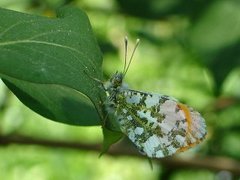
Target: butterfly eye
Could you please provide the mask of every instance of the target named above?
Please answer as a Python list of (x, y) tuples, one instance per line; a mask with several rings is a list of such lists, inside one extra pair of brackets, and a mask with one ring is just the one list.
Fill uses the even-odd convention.
[(121, 83), (122, 82), (122, 78), (119, 77), (116, 79), (117, 83)]

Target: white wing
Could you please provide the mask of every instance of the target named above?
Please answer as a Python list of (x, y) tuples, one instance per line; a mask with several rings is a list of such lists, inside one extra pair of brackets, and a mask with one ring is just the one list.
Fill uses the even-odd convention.
[(200, 114), (187, 106), (168, 96), (160, 95), (126, 89), (116, 93), (116, 116), (122, 132), (128, 136), (131, 141), (135, 144), (139, 151), (145, 154), (149, 157), (163, 157), (168, 156), (180, 151), (183, 151), (199, 143), (206, 135), (206, 126), (204, 120)]

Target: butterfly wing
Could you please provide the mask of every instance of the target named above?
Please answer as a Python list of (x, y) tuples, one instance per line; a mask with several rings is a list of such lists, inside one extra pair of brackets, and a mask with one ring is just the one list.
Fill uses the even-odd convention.
[(126, 90), (119, 91), (116, 95), (116, 100), (117, 102), (115, 114), (119, 123), (121, 131), (128, 136), (129, 139), (135, 144), (139, 151), (145, 154), (149, 157), (163, 157), (168, 156), (180, 151), (184, 151), (189, 148), (199, 143), (206, 135), (206, 126), (204, 120), (200, 114), (187, 106), (168, 96), (125, 89)]

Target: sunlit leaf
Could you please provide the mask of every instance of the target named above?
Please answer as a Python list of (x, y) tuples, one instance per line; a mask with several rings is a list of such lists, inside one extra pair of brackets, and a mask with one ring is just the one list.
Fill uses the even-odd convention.
[(77, 125), (96, 125), (100, 124), (100, 119), (95, 108), (101, 113), (101, 102), (105, 97), (101, 86), (94, 78), (101, 80), (102, 76), (101, 68), (102, 58), (100, 50), (92, 32), (90, 23), (85, 13), (78, 9), (69, 7), (61, 8), (57, 13), (57, 18), (49, 18), (38, 16), (25, 14), (3, 9), (0, 9), (0, 76), (6, 84), (24, 104), (41, 115), (53, 120), (65, 123)]

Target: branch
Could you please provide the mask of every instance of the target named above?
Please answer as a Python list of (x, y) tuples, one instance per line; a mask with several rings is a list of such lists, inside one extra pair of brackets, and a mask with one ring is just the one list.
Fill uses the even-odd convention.
[[(240, 162), (229, 158), (223, 157), (199, 157), (197, 156), (189, 158), (182, 158), (174, 156), (172, 157), (168, 157), (154, 160), (154, 161), (167, 167), (172, 169), (187, 168), (199, 168), (210, 169), (216, 171), (221, 171), (223, 170), (228, 171), (236, 175), (240, 175)], [(71, 142), (59, 141), (49, 140), (34, 138), (29, 137), (20, 135), (10, 136), (0, 136), (0, 146), (5, 146), (10, 144), (31, 145), (39, 145), (53, 148), (54, 147), (68, 148), (82, 150), (88, 150), (100, 152), (101, 150), (101, 144), (95, 144), (91, 145), (78, 142)], [(125, 146), (121, 146), (121, 142), (117, 144), (113, 145), (107, 154), (114, 156), (120, 156), (125, 155), (130, 156), (143, 157), (138, 152), (133, 149), (129, 148)]]

